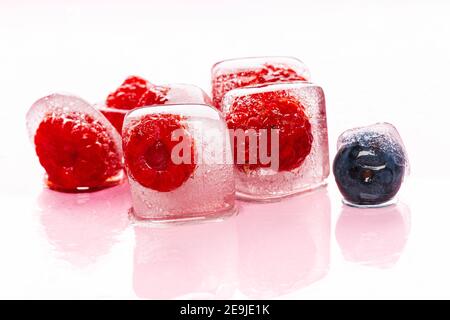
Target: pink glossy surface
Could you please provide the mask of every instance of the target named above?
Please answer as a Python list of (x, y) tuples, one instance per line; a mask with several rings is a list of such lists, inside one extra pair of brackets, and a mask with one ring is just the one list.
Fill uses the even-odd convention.
[(125, 231), (135, 234), (130, 244), (134, 243), (133, 256), (128, 263), (132, 263), (132, 277), (128, 279), (136, 297), (148, 299), (171, 299), (176, 298), (199, 299), (229, 299), (235, 297), (238, 291), (248, 298), (272, 298), (292, 293), (320, 280), (327, 274), (330, 260), (330, 230), (331, 208), (327, 189), (323, 188), (299, 197), (292, 197), (281, 202), (260, 204), (256, 203), (240, 203), (240, 214), (220, 222), (192, 223), (163, 227), (132, 225), (129, 221), (127, 212), (131, 204), (128, 184), (89, 194), (65, 194), (43, 189), (36, 201), (39, 208), (37, 214), (46, 241), (53, 252), (53, 259), (65, 261), (77, 270), (96, 267), (103, 256), (108, 256)]
[[(131, 224), (127, 214), (131, 204), (129, 185), (127, 184), (89, 194), (65, 194), (45, 189), (39, 192), (33, 204), (37, 209), (31, 224), (40, 230), (37, 243), (27, 243), (24, 248), (38, 247), (44, 264), (35, 266), (19, 265), (18, 269), (25, 268), (23, 275), (29, 282), (20, 284), (21, 289), (41, 281), (46, 291), (17, 292), (14, 296), (54, 297), (60, 294), (64, 297), (120, 297), (150, 299), (177, 299), (284, 298), (307, 297), (307, 293), (322, 283), (333, 283), (333, 272), (340, 270), (335, 261), (347, 261), (349, 270), (355, 266), (380, 270), (394, 269), (407, 246), (410, 229), (410, 208), (403, 203), (379, 209), (358, 209), (342, 205), (332, 206), (328, 189), (333, 191), (331, 199), (339, 199), (333, 187), (324, 187), (312, 192), (271, 203), (257, 203), (239, 202), (240, 214), (220, 222), (192, 223), (162, 227), (135, 225)], [(36, 272), (43, 269), (52, 275), (36, 281)], [(24, 260), (35, 259), (26, 248)], [(81, 284), (78, 294), (73, 289), (79, 280)]]
[(410, 230), (410, 210), (408, 206), (403, 203), (375, 209), (363, 209), (351, 207), (344, 205), (342, 209), (336, 225), (336, 239), (343, 255), (346, 260), (352, 262), (375, 267), (386, 268), (393, 267), (399, 259), (406, 245)]
[(242, 293), (251, 298), (271, 298), (288, 294), (307, 286), (319, 280), (327, 274), (329, 266), (330, 254), (330, 231), (331, 209), (329, 197), (326, 189), (322, 188), (307, 194), (286, 199), (280, 202), (262, 204), (242, 203), (240, 214), (237, 219), (239, 246), (238, 276), (239, 288)]
[(95, 193), (67, 194), (45, 189), (41, 192), (37, 200), (38, 214), (48, 242), (52, 245), (57, 255), (76, 266), (84, 266), (97, 261), (100, 256), (107, 255), (115, 242), (115, 238), (128, 226), (129, 222), (125, 214), (130, 206), (130, 200), (128, 183), (123, 185)]
[(224, 299), (231, 298), (236, 288), (236, 277), (238, 258), (237, 250), (238, 244), (235, 219), (228, 219), (220, 223), (192, 224), (163, 228), (134, 227), (135, 241), (133, 264), (133, 288), (136, 295), (141, 298), (152, 299), (171, 299), (175, 298), (198, 299), (220, 298)]

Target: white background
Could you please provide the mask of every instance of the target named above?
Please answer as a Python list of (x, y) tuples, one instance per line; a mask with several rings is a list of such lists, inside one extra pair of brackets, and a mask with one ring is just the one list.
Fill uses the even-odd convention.
[[(104, 215), (104, 207), (94, 208), (82, 204), (90, 201), (88, 196), (58, 199), (56, 210), (51, 195), (42, 190), (42, 171), (26, 136), (24, 113), (36, 99), (56, 91), (72, 92), (92, 102), (100, 101), (129, 74), (142, 75), (154, 83), (193, 83), (209, 91), (210, 69), (213, 63), (227, 58), (266, 55), (290, 55), (300, 58), (311, 68), (313, 81), (325, 88), (330, 136), (330, 154), (334, 157), (336, 137), (346, 128), (382, 121), (392, 122), (401, 133), (409, 153), (412, 169), (410, 177), (401, 191), (401, 202), (409, 208), (407, 216), (394, 226), (387, 237), (382, 228), (366, 231), (353, 228), (368, 244), (375, 237), (375, 249), (397, 257), (390, 267), (362, 266), (360, 261), (352, 261), (343, 253), (352, 249), (366, 252), (365, 248), (343, 248), (336, 238), (335, 229), (343, 210), (333, 177), (329, 179), (328, 193), (331, 205), (328, 239), (330, 247), (324, 275), (307, 285), (299, 285), (303, 278), (295, 278), (295, 270), (289, 273), (289, 257), (268, 271), (271, 282), (266, 296), (297, 299), (316, 298), (449, 298), (450, 271), (450, 216), (448, 191), (450, 146), (448, 139), (450, 99), (450, 3), (446, 1), (244, 1), (104, 1), (20, 1), (0, 0), (0, 47), (1, 137), (0, 162), (3, 174), (0, 183), (0, 298), (134, 298), (139, 296), (133, 284), (137, 261), (133, 256), (139, 245), (135, 230), (127, 224), (125, 208), (113, 218)], [(165, 270), (185, 288), (179, 292), (172, 284), (150, 278), (148, 285), (157, 288), (148, 297), (188, 297), (191, 292), (207, 292), (214, 298), (224, 276), (231, 285), (224, 297), (244, 298), (249, 296), (241, 258), (234, 251), (243, 253), (241, 241), (233, 242), (222, 256), (207, 256), (215, 249), (201, 241), (193, 241), (188, 258), (196, 268), (192, 274), (177, 268)], [(189, 230), (178, 236), (157, 235), (148, 245), (166, 246), (168, 240), (176, 249), (179, 241), (189, 239)], [(244, 219), (254, 219), (260, 209), (243, 204), (243, 214), (236, 220), (238, 235), (246, 232)], [(126, 197), (111, 204), (107, 194), (94, 196), (106, 198), (105, 206), (127, 207)], [(170, 249), (148, 253), (156, 260), (170, 257)], [(66, 211), (72, 206), (80, 209), (80, 216)], [(318, 264), (315, 259), (306, 274), (312, 274)], [(396, 249), (391, 244), (399, 239), (403, 239), (403, 245)], [(295, 279), (277, 278), (277, 273), (292, 275)], [(219, 228), (226, 237), (230, 236), (226, 224)], [(312, 239), (320, 238), (323, 231), (314, 230)], [(287, 239), (279, 245), (298, 246)], [(164, 272), (163, 266), (147, 272)]]

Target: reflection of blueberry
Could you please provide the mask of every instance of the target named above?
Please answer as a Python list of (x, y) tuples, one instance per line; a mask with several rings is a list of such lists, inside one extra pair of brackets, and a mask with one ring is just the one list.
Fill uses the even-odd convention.
[(377, 143), (364, 145), (364, 146), (357, 142), (353, 142), (345, 145), (338, 151), (333, 164), (333, 171), (338, 186), (343, 196), (348, 202), (360, 205), (374, 205), (381, 204), (390, 200), (395, 196), (401, 185), (405, 171), (405, 162), (402, 154), (402, 150), (394, 150), (387, 148), (380, 147)]

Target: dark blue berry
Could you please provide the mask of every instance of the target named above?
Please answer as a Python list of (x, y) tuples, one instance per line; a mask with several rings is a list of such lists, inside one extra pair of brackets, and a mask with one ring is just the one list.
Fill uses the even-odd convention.
[(405, 159), (403, 151), (399, 145), (387, 145), (387, 142), (379, 139), (373, 141), (361, 139), (359, 142), (356, 138), (354, 141), (341, 147), (334, 160), (333, 167), (334, 176), (339, 189), (345, 200), (351, 203), (359, 205), (376, 205), (384, 203), (392, 199), (397, 193), (402, 183), (405, 172)]

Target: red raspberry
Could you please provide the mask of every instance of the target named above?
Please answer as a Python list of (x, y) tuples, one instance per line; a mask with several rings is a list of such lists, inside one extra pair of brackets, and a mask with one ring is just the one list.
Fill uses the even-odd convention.
[(62, 115), (50, 114), (45, 117), (37, 129), (34, 139), (36, 151), (40, 162), (47, 172), (49, 186), (63, 191), (75, 191), (79, 188), (99, 188), (106, 185), (108, 179), (117, 175), (122, 167), (120, 155), (112, 138), (105, 127), (91, 116), (77, 112), (72, 112)]
[[(164, 97), (168, 89), (165, 88), (154, 86), (144, 79), (136, 76), (129, 76), (116, 91), (108, 95), (106, 102), (107, 106), (112, 108), (125, 109), (130, 110), (144, 105), (161, 104), (168, 100)], [(147, 97), (145, 100), (141, 100), (145, 94)]]
[(144, 106), (148, 106), (160, 104), (163, 104), (169, 100), (166, 97), (168, 90), (168, 88), (158, 86), (150, 85), (145, 93), (140, 98), (137, 106), (139, 107)]
[(274, 82), (305, 81), (307, 80), (294, 70), (284, 65), (277, 65), (265, 64), (263, 67), (257, 70), (250, 70), (233, 73), (224, 74), (213, 79), (213, 101), (215, 106), (220, 109), (220, 105), (223, 97), (227, 92), (233, 89), (249, 86)]
[(110, 109), (111, 110), (104, 109), (100, 109), (101, 113), (106, 117), (118, 132), (120, 135), (121, 133), (125, 115), (125, 113), (116, 112)]
[[(313, 137), (311, 131), (311, 125), (302, 105), (296, 98), (280, 92), (266, 92), (237, 97), (234, 101), (226, 118), (227, 124), (230, 129), (241, 129), (245, 131), (251, 129), (255, 129), (257, 133), (262, 129), (267, 129), (267, 152), (270, 157), (271, 144), (270, 129), (279, 129), (279, 171), (288, 171), (296, 168), (300, 166), (311, 151)], [(245, 164), (237, 164), (238, 169), (242, 171), (253, 170), (262, 167), (268, 167), (272, 164), (263, 164), (257, 154), (257, 164), (250, 164), (250, 158), (249, 141), (245, 140)], [(235, 163), (237, 159), (238, 151), (237, 139), (235, 136), (234, 151)], [(260, 139), (258, 135), (258, 144)]]
[[(194, 141), (186, 129), (181, 123), (183, 119), (181, 116), (169, 114), (148, 114), (135, 122), (124, 132), (124, 148), (125, 160), (128, 168), (129, 174), (143, 186), (162, 192), (172, 191), (182, 185), (193, 173), (196, 166), (194, 162), (195, 154)], [(174, 147), (182, 141), (191, 147), (189, 163), (175, 164), (172, 160), (171, 154)], [(183, 129), (183, 134), (179, 141), (172, 141), (172, 131)], [(183, 157), (182, 150), (179, 155)]]

